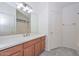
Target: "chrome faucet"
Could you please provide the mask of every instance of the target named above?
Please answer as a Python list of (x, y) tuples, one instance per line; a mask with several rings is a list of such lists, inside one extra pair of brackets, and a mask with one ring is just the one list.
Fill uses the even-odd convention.
[(29, 34), (23, 34), (24, 37), (29, 36), (31, 35)]

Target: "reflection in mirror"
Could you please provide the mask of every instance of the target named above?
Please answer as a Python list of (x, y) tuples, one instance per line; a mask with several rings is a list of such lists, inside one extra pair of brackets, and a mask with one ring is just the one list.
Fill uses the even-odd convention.
[(18, 2), (20, 3), (16, 3), (16, 33), (21, 34), (27, 34), (31, 32), (31, 24), (30, 26), (31, 20), (31, 14), (32, 10), (31, 6), (30, 6), (27, 4), (23, 2)]
[(30, 23), (30, 15), (26, 16), (26, 15), (17, 10), (16, 11), (16, 33), (20, 34), (24, 34), (27, 33), (25, 34), (30, 33), (30, 26), (31, 28)]
[[(22, 9), (18, 9), (16, 3), (12, 3), (8, 2), (9, 3), (5, 2), (1, 2), (0, 5), (0, 36), (9, 35), (21, 34), (25, 34), (26, 32), (26, 34), (31, 32), (31, 27), (30, 29), (31, 25), (30, 26), (31, 21), (30, 18), (31, 20), (31, 13), (32, 9), (27, 10), (26, 7), (26, 6), (30, 6), (25, 3), (21, 3), (25, 6), (22, 8), (26, 8), (24, 9), (20, 8)], [(14, 8), (12, 5), (12, 4), (16, 6)], [(29, 11), (29, 12), (28, 13), (28, 11)]]
[(11, 35), (16, 33), (16, 9), (11, 7), (11, 6), (6, 3), (2, 2), (0, 4), (0, 36), (7, 35)]

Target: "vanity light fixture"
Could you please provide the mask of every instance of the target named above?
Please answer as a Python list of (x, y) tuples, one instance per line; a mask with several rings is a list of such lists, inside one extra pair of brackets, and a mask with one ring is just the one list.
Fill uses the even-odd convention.
[(27, 5), (29, 4), (23, 3), (19, 2), (21, 3), (16, 3), (18, 9), (20, 9), (25, 12), (30, 13), (32, 12), (32, 10), (31, 6)]

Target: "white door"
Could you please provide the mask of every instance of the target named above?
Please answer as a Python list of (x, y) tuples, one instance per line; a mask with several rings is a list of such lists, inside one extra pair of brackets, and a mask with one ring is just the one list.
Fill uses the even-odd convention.
[(54, 10), (49, 12), (51, 13), (48, 15), (50, 15), (49, 18), (49, 37), (50, 43), (49, 41), (50, 46), (49, 44), (50, 48), (51, 49), (52, 49), (56, 48), (61, 47), (62, 42), (61, 41), (61, 21), (63, 21), (59, 18), (61, 18), (61, 12), (60, 14), (61, 11), (60, 10), (54, 11)]
[(63, 9), (63, 25), (62, 23), (63, 29), (63, 46), (65, 47), (74, 48), (75, 49), (76, 48), (77, 38), (77, 21), (76, 23), (77, 19), (76, 20), (77, 13), (74, 11), (76, 11), (74, 7), (76, 6), (70, 6)]

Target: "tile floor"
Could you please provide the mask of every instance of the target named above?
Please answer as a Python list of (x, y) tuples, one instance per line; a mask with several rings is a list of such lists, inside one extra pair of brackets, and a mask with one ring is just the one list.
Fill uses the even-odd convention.
[(78, 52), (76, 50), (69, 48), (64, 47), (60, 47), (58, 48), (52, 49), (51, 51), (47, 51), (43, 52), (40, 56), (79, 56)]

